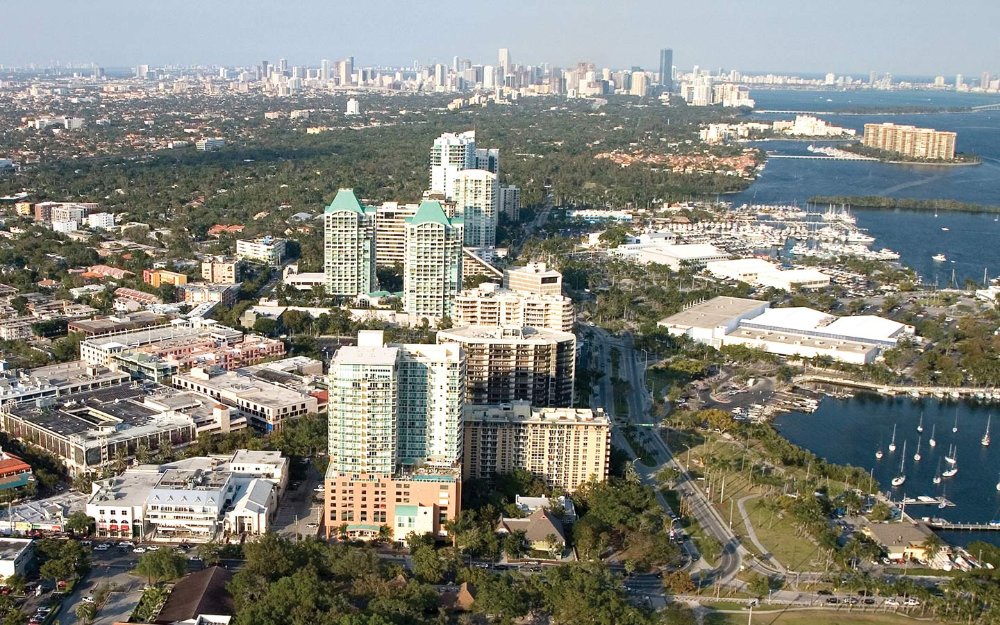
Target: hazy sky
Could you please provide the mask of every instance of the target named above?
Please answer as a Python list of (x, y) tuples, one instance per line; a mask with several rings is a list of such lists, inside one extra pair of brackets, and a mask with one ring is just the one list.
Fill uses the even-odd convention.
[(496, 63), (498, 47), (509, 47), (514, 62), (568, 66), (584, 59), (600, 66), (657, 68), (657, 49), (672, 46), (676, 66), (806, 72), (922, 74), (1000, 72), (1000, 0), (597, 0), (502, 0), (491, 2), (440, 0), (107, 0), (2, 0), (0, 64), (13, 65), (81, 62), (116, 68), (146, 63), (251, 65), (265, 59), (287, 58), (291, 65), (318, 65), (320, 59), (354, 56), (358, 65), (450, 62), (454, 54), (477, 63)]

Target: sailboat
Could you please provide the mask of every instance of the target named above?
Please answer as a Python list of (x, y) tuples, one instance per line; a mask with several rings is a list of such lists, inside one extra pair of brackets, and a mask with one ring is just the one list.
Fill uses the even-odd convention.
[(958, 409), (956, 408), (955, 420), (954, 423), (952, 431), (953, 433), (957, 433), (958, 429)]
[(922, 433), (924, 431), (923, 422), (922, 424), (923, 418), (923, 412), (921, 412), (918, 424), (916, 429), (918, 433)]
[(956, 456), (956, 450), (954, 445), (950, 445), (948, 454), (944, 458), (946, 462), (950, 465), (954, 465), (957, 461)]
[(956, 475), (958, 471), (957, 465), (953, 465), (952, 467), (946, 470), (942, 473), (942, 477), (948, 478), (952, 477)]
[(879, 447), (875, 453), (875, 457), (878, 461), (879, 460), (883, 457), (883, 453), (881, 449)]
[[(931, 481), (935, 484), (940, 484), (942, 480), (941, 475), (941, 462), (939, 458), (939, 460), (937, 471), (935, 475)], [(1000, 484), (1000, 482), (997, 483)]]
[(920, 448), (921, 438), (919, 437), (918, 436), (918, 440), (915, 453), (914, 452), (913, 460), (916, 461), (920, 461), (921, 459)]
[(999, 491), (1000, 491), (1000, 479), (998, 479), (998, 481), (996, 485), (996, 490)]
[(894, 423), (892, 438), (890, 443), (888, 447), (888, 452), (893, 453), (896, 449), (895, 438), (896, 430), (896, 426)]
[(935, 436), (936, 424), (932, 424), (932, 430), (931, 435), (929, 441), (929, 446), (932, 448), (936, 447), (936, 441)]
[(988, 415), (987, 425), (986, 426), (986, 430), (981, 440), (982, 446), (987, 447), (989, 446), (991, 441), (990, 436), (989, 429), (990, 431), (990, 425), (991, 415)]
[(904, 469), (906, 453), (906, 441), (904, 440), (903, 448), (903, 452), (901, 455), (901, 460), (899, 473), (896, 477), (892, 478), (891, 483), (893, 487), (898, 487), (902, 485), (905, 481), (906, 477), (904, 473)]

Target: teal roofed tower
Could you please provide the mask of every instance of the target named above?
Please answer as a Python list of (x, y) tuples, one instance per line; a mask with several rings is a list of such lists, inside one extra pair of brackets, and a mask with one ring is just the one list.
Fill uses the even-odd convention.
[(463, 223), (461, 218), (448, 218), (440, 202), (433, 200), (423, 200), (414, 216), (407, 219), (407, 223), (414, 225), (425, 223), (436, 223), (448, 227)]
[(352, 188), (341, 188), (331, 203), (324, 209), (326, 213), (341, 211), (346, 211), (360, 213), (365, 213), (365, 208), (360, 202)]

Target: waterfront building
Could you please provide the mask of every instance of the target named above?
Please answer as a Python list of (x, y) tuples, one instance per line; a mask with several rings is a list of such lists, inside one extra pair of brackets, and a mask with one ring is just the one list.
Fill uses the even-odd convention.
[(361, 538), (375, 538), (386, 528), (394, 539), (401, 542), (409, 533), (444, 535), (447, 521), (456, 517), (460, 507), (461, 488), (462, 408), (465, 397), (465, 356), (458, 345), (384, 344), (382, 331), (361, 331), (356, 346), (341, 347), (331, 363), (328, 382), (329, 396), (329, 466), (326, 477), (325, 525), (328, 537), (339, 535)]
[(465, 479), (491, 480), (495, 475), (510, 473), (515, 470), (526, 470), (542, 478), (550, 488), (571, 493), (587, 481), (606, 481), (609, 472), (611, 441), (611, 421), (602, 410), (563, 408), (533, 408), (528, 401), (499, 405), (468, 405), (464, 411), (465, 428), (463, 458), (463, 475)]
[(682, 336), (719, 348), (725, 345), (742, 345), (784, 356), (807, 358), (822, 356), (854, 364), (867, 364), (875, 361), (885, 350), (895, 348), (903, 338), (914, 335), (914, 328), (888, 319), (870, 315), (837, 317), (823, 312), (803, 307), (769, 308), (769, 302), (729, 297), (718, 297), (697, 304), (658, 322), (658, 326), (666, 328), (671, 335)]
[(455, 300), (453, 323), (455, 327), (468, 326), (528, 326), (544, 328), (572, 333), (574, 321), (574, 312), (572, 300), (568, 297), (553, 294), (545, 295), (527, 292), (520, 292), (504, 289), (491, 282), (484, 282), (474, 289), (465, 290), (459, 293)]
[(324, 210), (324, 261), (325, 289), (328, 295), (352, 297), (369, 293), (376, 290), (376, 255), (373, 210), (362, 205), (352, 189), (340, 189), (334, 199)]
[(458, 217), (448, 219), (439, 201), (424, 200), (415, 214), (406, 220), (403, 283), (404, 288), (403, 303), (404, 311), (411, 315), (438, 319), (452, 314), (454, 298), (462, 287), (463, 241), (463, 220)]
[(934, 160), (954, 160), (957, 133), (890, 123), (870, 123), (864, 125), (863, 146), (894, 153), (911, 158)]
[(464, 245), (474, 247), (491, 247), (495, 245), (499, 197), (497, 175), (484, 169), (467, 169), (459, 172), (455, 175), (453, 197), (456, 207), (456, 214), (461, 215), (464, 225)]
[(437, 332), (437, 343), (457, 343), (462, 346), (468, 360), (467, 399), (469, 403), (490, 405), (521, 400), (529, 401), (534, 406), (571, 406), (573, 401), (576, 352), (576, 338), (574, 334), (545, 328), (468, 326)]

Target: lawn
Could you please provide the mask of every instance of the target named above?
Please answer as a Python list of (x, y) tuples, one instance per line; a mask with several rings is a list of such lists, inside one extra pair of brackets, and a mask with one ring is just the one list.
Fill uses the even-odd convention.
[[(865, 614), (841, 611), (813, 610), (786, 611), (781, 614), (754, 612), (752, 622), (755, 625), (831, 625), (911, 625), (915, 623), (934, 624), (940, 621), (919, 620), (896, 614), (877, 614), (873, 613)], [(715, 613), (707, 615), (704, 621), (705, 625), (745, 625), (748, 621), (748, 614), (725, 614)]]
[[(758, 539), (770, 552), (775, 559), (788, 569), (797, 571), (814, 570), (822, 566), (821, 562), (812, 560), (821, 556), (815, 544), (807, 538), (799, 535), (788, 514), (775, 513), (766, 509), (759, 498), (745, 502), (747, 512)], [(750, 544), (750, 539), (745, 539), (743, 543)]]

